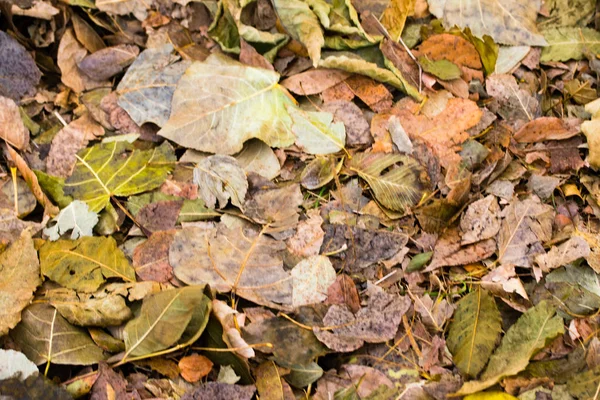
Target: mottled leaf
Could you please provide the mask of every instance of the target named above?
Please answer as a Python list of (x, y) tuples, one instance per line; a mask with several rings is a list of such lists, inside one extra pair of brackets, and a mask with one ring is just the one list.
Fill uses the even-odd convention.
[(4, 31), (0, 31), (0, 96), (8, 97), (15, 101), (19, 101), (23, 96), (31, 94), (41, 77), (41, 73), (36, 65), (34, 60), (22, 45), (10, 35)]
[(231, 199), (231, 203), (241, 209), (243, 209), (246, 194), (248, 187), (246, 176), (236, 159), (230, 156), (216, 155), (202, 159), (196, 166), (194, 170), (194, 183), (198, 184), (199, 188), (199, 194), (209, 208), (215, 208), (218, 199), (219, 208), (224, 208), (227, 204), (229, 199)]
[(576, 27), (553, 27), (543, 31), (544, 36), (548, 42), (548, 46), (543, 48), (540, 61), (544, 62), (553, 61), (567, 61), (571, 59), (581, 60), (586, 52), (594, 54), (600, 52), (600, 33), (596, 29)]

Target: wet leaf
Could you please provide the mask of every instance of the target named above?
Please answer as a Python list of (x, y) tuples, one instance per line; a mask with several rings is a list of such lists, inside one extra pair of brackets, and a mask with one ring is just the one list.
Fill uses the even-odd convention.
[(447, 340), (448, 347), (453, 356), (453, 360), (462, 373), (471, 377), (476, 377), (483, 369), (487, 363), (496, 345), (501, 332), (501, 316), (493, 296), (488, 291), (479, 288), (464, 297), (458, 302), (454, 317), (450, 325)]
[(28, 305), (33, 298), (33, 294), (37, 288), (41, 284), (40, 275), (39, 263), (30, 233), (25, 229), (21, 232), (21, 237), (13, 243), (4, 251), (0, 255), (0, 266), (2, 273), (0, 276), (0, 303), (2, 310), (0, 317), (0, 335), (6, 335), (10, 329), (14, 328), (21, 319), (22, 310)]
[(65, 182), (64, 193), (87, 203), (91, 211), (100, 211), (109, 203), (111, 196), (127, 196), (154, 189), (164, 182), (168, 173), (172, 170), (175, 157), (172, 148), (167, 142), (151, 150), (135, 150), (128, 142), (114, 142), (98, 144), (80, 152), (72, 174)]
[(167, 44), (161, 47), (147, 49), (140, 54), (129, 68), (117, 88), (119, 106), (126, 110), (130, 117), (140, 126), (147, 122), (152, 122), (162, 127), (167, 123), (171, 110), (171, 102), (177, 83), (190, 63), (185, 61), (176, 62), (177, 58), (172, 55), (173, 45)]
[(32, 304), (24, 310), (22, 322), (11, 332), (11, 336), (31, 361), (38, 365), (45, 363), (75, 365), (89, 365), (96, 364), (105, 358), (101, 349), (97, 347), (85, 331), (72, 325), (61, 316), (56, 309), (46, 304)]
[[(346, 166), (368, 182), (371, 189), (383, 206), (396, 211), (405, 211), (416, 204), (422, 197), (425, 191), (426, 179), (426, 173), (418, 163), (411, 157), (396, 154), (362, 153), (357, 153), (347, 162)], [(382, 174), (385, 169), (391, 170)]]
[(60, 236), (71, 230), (70, 240), (75, 240), (83, 236), (93, 236), (92, 230), (98, 221), (98, 215), (90, 211), (86, 203), (76, 200), (61, 210), (57, 217), (52, 220), (55, 224), (51, 227), (45, 228), (43, 232), (52, 241), (58, 240)]
[(487, 367), (484, 371), (479, 380), (466, 382), (456, 394), (464, 395), (484, 390), (506, 377), (514, 375), (525, 369), (533, 355), (546, 346), (549, 341), (564, 333), (563, 319), (555, 315), (555, 308), (547, 302), (543, 301), (523, 314), (509, 329), (491, 358)]
[(118, 278), (127, 282), (135, 282), (135, 272), (121, 251), (117, 249), (116, 241), (111, 237), (83, 237), (77, 240), (60, 240), (53, 242), (46, 242), (40, 249), (39, 254), (42, 274), (65, 287), (85, 292), (93, 292), (108, 278)]
[[(223, 154), (232, 154), (241, 150), (245, 141), (256, 137), (272, 147), (283, 147), (292, 144), (295, 139), (291, 131), (291, 119), (285, 110), (292, 102), (278, 84), (279, 75), (271, 71), (245, 66), (222, 55), (209, 56), (205, 61), (192, 64), (180, 80), (173, 96), (171, 116), (159, 134), (184, 146), (202, 151)], [(212, 95), (218, 91), (224, 95), (216, 100)]]
[(9, 98), (15, 101), (19, 101), (23, 96), (32, 94), (41, 77), (41, 73), (31, 56), (21, 44), (7, 33), (3, 31), (0, 34), (0, 96)]
[(24, 125), (19, 112), (19, 109), (15, 102), (10, 98), (0, 96), (0, 139), (7, 142), (11, 145), (20, 150), (24, 149), (29, 143), (29, 130)]
[(190, 286), (177, 289), (172, 289), (163, 291), (145, 298), (138, 316), (127, 323), (124, 329), (124, 336), (126, 348), (124, 359), (128, 357), (142, 356), (166, 349), (176, 344), (184, 334), (188, 326), (193, 320), (194, 315), (197, 311), (202, 316), (199, 331), (201, 332), (206, 324), (211, 307), (210, 301), (204, 294), (204, 286)]
[(215, 155), (206, 158), (200, 161), (196, 166), (194, 170), (194, 183), (198, 184), (199, 188), (199, 194), (209, 208), (215, 208), (218, 199), (219, 208), (224, 208), (227, 204), (228, 200), (231, 199), (232, 204), (243, 210), (248, 185), (246, 176), (236, 159), (230, 156)]

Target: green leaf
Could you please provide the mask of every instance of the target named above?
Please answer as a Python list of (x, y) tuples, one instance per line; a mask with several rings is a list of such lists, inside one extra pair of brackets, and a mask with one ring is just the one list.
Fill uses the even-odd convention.
[(181, 79), (173, 97), (171, 117), (159, 134), (183, 146), (206, 152), (222, 154), (233, 154), (241, 150), (245, 141), (252, 138), (258, 138), (272, 147), (285, 147), (290, 145), (296, 140), (291, 130), (291, 119), (285, 107), (294, 103), (278, 84), (279, 76), (276, 72), (246, 66), (223, 55), (213, 54), (203, 62), (197, 62), (192, 64)]
[[(355, 172), (368, 183), (376, 198), (383, 206), (396, 211), (405, 211), (416, 204), (422, 197), (425, 191), (424, 178), (426, 174), (423, 168), (412, 157), (396, 154), (370, 153), (357, 153), (345, 164), (349, 169)], [(391, 170), (382, 175), (382, 172), (387, 169)], [(389, 168), (400, 163), (401, 165)]]
[(215, 155), (204, 158), (200, 161), (194, 170), (194, 183), (198, 184), (199, 190), (199, 195), (205, 202), (209, 208), (214, 208), (218, 199), (219, 208), (224, 208), (227, 204), (228, 200), (231, 199), (231, 203), (242, 210), (246, 194), (248, 188), (248, 184), (245, 173), (239, 165), (236, 159), (230, 156)]
[(176, 159), (173, 149), (167, 142), (151, 150), (135, 150), (131, 144), (124, 142), (110, 142), (105, 144), (101, 143), (81, 151), (72, 174), (66, 181), (64, 187), (64, 193), (87, 203), (91, 211), (99, 212), (108, 204), (111, 196), (127, 196), (151, 190), (161, 185), (172, 170)]
[[(124, 338), (126, 349), (124, 360), (128, 357), (135, 357), (147, 355), (171, 347), (178, 342), (194, 318), (198, 319), (196, 313), (199, 312), (207, 318), (211, 307), (210, 300), (204, 294), (204, 286), (188, 286), (183, 288), (166, 290), (144, 298), (141, 308), (137, 317), (127, 323), (124, 329)], [(203, 324), (196, 324), (199, 328), (204, 329)]]
[(358, 13), (353, 5), (351, 0), (332, 0), (329, 16), (330, 23), (328, 25), (324, 25), (326, 29), (335, 32), (348, 36), (357, 35), (373, 43), (374, 39), (367, 34), (362, 27)]
[(437, 60), (432, 60), (425, 56), (421, 56), (418, 60), (422, 67), (424, 71), (433, 75), (442, 80), (451, 80), (455, 79), (460, 78), (462, 73), (459, 67), (455, 64), (445, 59)]
[(307, 153), (321, 155), (335, 153), (345, 148), (346, 135), (345, 130), (345, 125), (341, 122), (333, 122), (333, 114), (326, 112), (318, 112), (304, 111), (295, 107), (289, 107), (288, 109), (293, 121), (293, 125), (292, 130), (297, 137), (296, 144), (303, 148)]
[(83, 329), (73, 326), (59, 314), (57, 310), (47, 304), (37, 303), (24, 309), (22, 322), (11, 332), (11, 336), (30, 360), (39, 365), (45, 363), (76, 365), (91, 365), (105, 359), (103, 352), (91, 339)]
[(61, 235), (65, 233), (69, 230), (73, 230), (69, 239), (75, 240), (83, 236), (93, 236), (92, 230), (98, 221), (98, 215), (94, 212), (90, 211), (88, 205), (81, 201), (77, 200), (72, 202), (66, 207), (62, 209), (58, 215), (53, 220), (56, 225), (44, 229), (43, 233), (48, 236), (51, 241), (55, 241), (59, 239)]
[(172, 97), (177, 83), (190, 63), (186, 61), (173, 63), (173, 47), (170, 43), (160, 47), (147, 49), (140, 54), (129, 68), (117, 88), (118, 102), (119, 106), (126, 110), (130, 117), (140, 126), (147, 122), (152, 122), (159, 126), (163, 126), (169, 118)]
[(319, 21), (316, 16), (310, 8), (305, 2), (298, 0), (274, 0), (275, 8), (282, 24), (294, 39), (300, 42), (306, 47), (314, 67), (317, 67), (318, 63), (321, 58), (321, 49), (324, 44), (323, 30), (321, 28)]
[(541, 5), (540, 1), (504, 0), (459, 0), (433, 1), (429, 0), (430, 10), (437, 18), (443, 18), (443, 25), (449, 29), (456, 25), (461, 29), (469, 27), (474, 36), (481, 38), (485, 35), (490, 35), (497, 43), (512, 45), (519, 45), (542, 46), (546, 45), (544, 38), (538, 31), (536, 25), (536, 18)]
[(543, 301), (526, 312), (509, 328), (500, 345), (491, 357), (488, 365), (479, 380), (464, 383), (456, 395), (465, 395), (481, 391), (496, 384), (503, 378), (515, 375), (524, 370), (529, 363), (530, 358), (547, 345), (551, 340), (564, 333), (563, 319), (555, 315), (556, 310), (549, 302)]
[(479, 289), (470, 293), (459, 301), (448, 333), (447, 344), (450, 351), (453, 355), (453, 361), (463, 374), (473, 377), (477, 376), (485, 366), (495, 347), (502, 330), (501, 317), (493, 296), (485, 290)]
[(41, 284), (39, 263), (36, 250), (35, 250), (31, 236), (28, 230), (23, 230), (19, 239), (12, 243), (8, 249), (0, 253), (0, 336), (7, 334), (10, 329), (14, 328), (21, 319), (21, 312), (30, 302), (37, 287)]
[(541, 62), (554, 61), (581, 60), (586, 52), (595, 54), (600, 52), (600, 32), (594, 29), (588, 28), (573, 28), (563, 27), (557, 28), (555, 27), (542, 31), (549, 45), (542, 49)]
[(40, 248), (39, 253), (42, 274), (65, 287), (85, 292), (93, 292), (104, 282), (105, 278), (117, 278), (130, 282), (135, 282), (135, 272), (122, 252), (117, 247), (116, 241), (111, 237), (84, 237), (74, 241), (68, 240), (61, 240), (54, 242), (47, 242)]
[(600, 386), (600, 368), (598, 366), (592, 369), (574, 375), (567, 380), (567, 388), (569, 393), (579, 399), (592, 399), (598, 396), (598, 389)]

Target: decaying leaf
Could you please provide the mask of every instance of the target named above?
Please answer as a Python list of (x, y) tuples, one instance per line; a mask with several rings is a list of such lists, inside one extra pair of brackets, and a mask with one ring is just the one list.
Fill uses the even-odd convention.
[(429, 295), (424, 295), (419, 298), (415, 298), (414, 308), (420, 314), (423, 322), (428, 327), (437, 331), (440, 331), (445, 323), (452, 315), (454, 311), (454, 307), (445, 299), (439, 298), (434, 301)]
[(305, 257), (315, 256), (318, 255), (324, 239), (324, 232), (321, 226), (323, 223), (323, 219), (316, 210), (312, 210), (308, 211), (308, 219), (299, 222), (296, 232), (293, 236), (286, 240), (286, 244), (289, 251), (298, 256)]
[(587, 258), (590, 254), (590, 247), (586, 240), (580, 236), (573, 236), (573, 237), (558, 246), (559, 247), (554, 246), (546, 253), (540, 254), (535, 257), (536, 264), (545, 272), (549, 272), (554, 269), (575, 261), (581, 258)]
[[(173, 49), (172, 44), (166, 44), (161, 47), (147, 49), (138, 56), (130, 67), (117, 88), (119, 106), (126, 110), (130, 117), (140, 126), (147, 122), (152, 122), (160, 126), (164, 126), (168, 119), (171, 111), (171, 102), (177, 83), (189, 65), (189, 62), (183, 61), (177, 62), (177, 58), (172, 55)], [(136, 2), (140, 0), (132, 0)]]
[[(299, 216), (298, 211), (298, 207), (302, 204), (303, 198), (299, 185), (294, 184), (278, 187), (266, 187), (253, 193), (246, 203), (246, 215), (256, 222), (265, 225), (264, 231), (272, 234), (289, 230), (293, 228), (297, 225)], [(281, 201), (281, 199), (286, 199), (286, 201)]]
[(168, 174), (172, 169), (175, 158), (173, 149), (167, 142), (151, 150), (135, 150), (129, 143), (116, 141), (95, 145), (80, 152), (72, 174), (65, 182), (64, 193), (87, 203), (91, 211), (100, 211), (109, 203), (111, 196), (127, 196), (154, 189), (162, 184)]
[(11, 337), (21, 348), (28, 358), (38, 365), (45, 363), (77, 365), (89, 365), (96, 364), (105, 358), (102, 350), (97, 347), (85, 331), (72, 325), (61, 316), (56, 309), (47, 304), (31, 304), (23, 312), (22, 321), (11, 333)]
[(2, 310), (0, 317), (0, 335), (6, 335), (10, 329), (14, 328), (21, 319), (21, 312), (30, 302), (33, 298), (33, 294), (37, 287), (41, 284), (40, 275), (39, 263), (30, 233), (24, 228), (20, 238), (13, 243), (4, 251), (0, 255), (0, 266), (2, 273), (0, 276), (0, 303)]
[(15, 102), (10, 98), (0, 96), (0, 138), (16, 148), (22, 150), (29, 144), (29, 130), (24, 125), (19, 112), (19, 109)]
[(439, 18), (443, 18), (444, 25), (448, 28), (456, 25), (462, 28), (468, 27), (474, 35), (480, 38), (487, 34), (500, 44), (542, 46), (546, 45), (544, 38), (538, 31), (536, 25), (536, 18), (541, 5), (541, 1), (530, 1), (524, 3), (518, 0), (501, 1), (497, 0), (447, 0), (435, 2), (436, 7), (430, 8), (431, 12)]
[[(159, 134), (184, 146), (202, 151), (221, 154), (231, 154), (241, 151), (245, 141), (252, 138), (257, 138), (273, 147), (283, 147), (292, 144), (295, 139), (291, 129), (291, 119), (286, 111), (286, 106), (292, 105), (292, 101), (278, 85), (279, 75), (271, 71), (245, 66), (222, 55), (213, 54), (203, 62), (196, 62), (190, 66), (180, 80), (174, 93), (170, 117)], [(216, 99), (212, 94), (220, 91), (221, 95)]]
[(2, 31), (0, 34), (0, 96), (9, 98), (15, 101), (20, 100), (23, 96), (31, 94), (35, 86), (38, 84), (42, 74), (36, 65), (34, 60), (21, 44), (6, 32)]
[(60, 240), (53, 242), (46, 242), (40, 249), (40, 262), (42, 274), (68, 288), (79, 290), (85, 292), (93, 292), (108, 278), (118, 278), (127, 282), (135, 282), (135, 272), (121, 251), (117, 249), (116, 241), (111, 237), (83, 237), (77, 240)]
[(471, 263), (483, 260), (493, 255), (497, 247), (496, 241), (492, 238), (484, 239), (468, 244), (462, 244), (459, 230), (455, 228), (450, 228), (442, 235), (436, 244), (434, 249), (434, 253), (430, 263), (427, 267), (425, 271), (432, 271), (443, 266), (465, 265)]
[(556, 310), (550, 303), (543, 301), (522, 315), (515, 324), (510, 327), (499, 346), (491, 357), (488, 365), (478, 380), (466, 382), (456, 394), (464, 395), (481, 391), (493, 385), (506, 377), (517, 374), (526, 368), (531, 357), (544, 347), (551, 340), (564, 333), (563, 321), (561, 317), (555, 315)]
[(461, 218), (460, 227), (462, 234), (461, 245), (471, 244), (483, 240), (495, 237), (500, 229), (500, 209), (496, 196), (490, 195), (469, 205), (465, 213)]
[(570, 124), (571, 121), (552, 117), (541, 117), (529, 122), (522, 127), (515, 133), (514, 137), (518, 142), (523, 143), (540, 142), (546, 140), (562, 140), (570, 138), (578, 134), (579, 130), (577, 124)]
[(448, 347), (453, 356), (454, 361), (463, 374), (474, 378), (483, 370), (497, 343), (501, 330), (501, 316), (493, 296), (488, 291), (479, 288), (461, 299), (458, 303), (449, 329), (447, 341)]
[[(397, 211), (405, 211), (416, 204), (423, 196), (427, 182), (426, 173), (418, 163), (411, 157), (397, 154), (363, 153), (357, 153), (346, 164), (349, 169), (355, 172), (362, 178), (368, 182), (376, 197), (384, 207)], [(381, 172), (395, 165), (397, 165), (384, 174)]]
[(319, 303), (327, 298), (328, 289), (334, 282), (336, 278), (336, 274), (330, 260), (325, 256), (315, 255), (301, 261), (292, 269), (291, 274), (293, 281), (292, 304), (295, 307), (306, 305)]
[(243, 210), (248, 183), (244, 172), (238, 163), (236, 159), (230, 156), (214, 155), (201, 160), (196, 166), (194, 170), (194, 183), (198, 184), (199, 188), (199, 194), (209, 208), (215, 208), (218, 199), (219, 208), (224, 208), (227, 204), (228, 200), (231, 199), (232, 204)]
[(349, 352), (361, 347), (365, 342), (372, 343), (380, 343), (392, 339), (395, 335), (402, 317), (410, 306), (410, 299), (406, 297), (392, 296), (380, 290), (373, 289), (366, 307), (361, 308), (355, 315), (345, 305), (332, 305), (323, 319), (323, 325), (328, 329), (313, 328), (314, 335), (330, 349), (341, 352)]
[[(174, 346), (183, 336), (188, 340), (199, 337), (206, 325), (211, 307), (210, 301), (204, 294), (204, 286), (190, 286), (177, 289), (166, 290), (147, 297), (143, 301), (139, 315), (127, 323), (124, 329), (124, 337), (126, 352), (123, 358), (147, 355)], [(193, 328), (189, 333), (187, 328)]]
[(533, 259), (536, 255), (544, 252), (542, 243), (550, 239), (552, 234), (552, 225), (554, 217), (554, 211), (551, 206), (543, 204), (535, 196), (522, 201), (515, 200), (502, 211), (503, 219), (498, 237), (498, 253), (499, 259), (502, 264), (531, 267)]
[(279, 175), (280, 169), (280, 163), (272, 149), (262, 141), (254, 139), (245, 143), (242, 151), (235, 156), (238, 163), (247, 174), (251, 172), (258, 174), (268, 179), (273, 179)]
[(60, 236), (71, 230), (70, 240), (75, 240), (83, 236), (92, 236), (92, 231), (98, 220), (98, 216), (95, 212), (90, 211), (87, 204), (78, 200), (74, 200), (66, 208), (62, 209), (58, 215), (52, 220), (55, 224), (53, 226), (45, 228), (43, 232), (52, 241), (58, 240)]

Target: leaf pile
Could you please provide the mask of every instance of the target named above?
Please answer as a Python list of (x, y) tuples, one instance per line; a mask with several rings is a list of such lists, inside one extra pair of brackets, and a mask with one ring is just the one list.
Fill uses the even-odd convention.
[(149, 0), (0, 1), (0, 344), (0, 397), (120, 399), (465, 399), (597, 399), (600, 386), (600, 63), (600, 9), (594, 0)]

